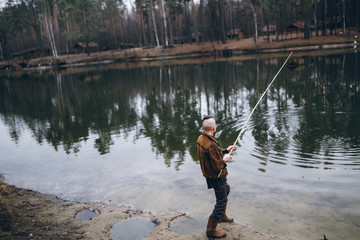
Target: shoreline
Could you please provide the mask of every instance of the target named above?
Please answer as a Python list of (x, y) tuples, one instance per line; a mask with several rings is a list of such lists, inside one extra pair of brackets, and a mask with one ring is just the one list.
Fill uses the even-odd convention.
[(96, 65), (101, 65), (119, 63), (132, 63), (162, 61), (169, 61), (183, 59), (192, 59), (208, 57), (222, 58), (242, 56), (241, 57), (257, 54), (263, 54), (270, 55), (276, 53), (278, 54), (293, 51), (297, 53), (313, 51), (321, 51), (341, 49), (353, 49), (356, 45), (355, 40), (358, 34), (354, 32), (349, 36), (336, 35), (330, 36), (317, 36), (307, 40), (303, 39), (284, 39), (286, 40), (267, 42), (266, 37), (260, 37), (256, 45), (254, 39), (250, 38), (237, 40), (230, 40), (225, 43), (210, 43), (174, 45), (167, 48), (162, 47), (138, 48), (119, 50), (112, 50), (92, 53), (89, 57), (87, 54), (72, 54), (62, 55), (56, 60), (49, 56), (43, 58), (27, 59), (23, 59), (19, 58), (0, 62), (0, 72), (19, 71), (26, 71), (54, 69), (63, 69)]
[[(110, 236), (110, 229), (116, 224), (123, 220), (133, 217), (138, 217), (146, 219), (154, 223), (154, 230), (148, 237), (142, 238), (147, 240), (158, 239), (166, 240), (175, 239), (183, 239), (196, 240), (207, 239), (204, 225), (204, 231), (199, 235), (185, 235), (170, 231), (170, 224), (173, 220), (187, 214), (179, 212), (156, 216), (150, 212), (144, 212), (124, 205), (116, 206), (108, 205), (104, 203), (81, 203), (74, 201), (64, 200), (52, 195), (44, 194), (34, 191), (20, 188), (0, 182), (0, 220), (1, 224), (0, 233), (0, 238), (5, 240), (32, 239), (112, 239)], [(237, 224), (236, 222), (231, 224), (223, 223), (218, 225), (218, 229), (227, 232), (227, 239), (260, 240), (279, 240), (283, 239), (276, 236), (270, 236), (255, 230), (248, 226)], [(96, 210), (101, 214), (89, 220), (79, 220), (75, 218), (77, 213), (88, 209), (92, 209)]]

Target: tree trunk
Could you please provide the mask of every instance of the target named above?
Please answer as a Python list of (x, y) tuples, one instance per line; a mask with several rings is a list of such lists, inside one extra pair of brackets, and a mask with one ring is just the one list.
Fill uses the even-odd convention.
[(251, 2), (251, 0), (249, 0), (249, 3), (253, 13), (254, 19), (255, 36), (254, 38), (255, 44), (257, 47), (258, 39), (258, 26), (257, 19), (257, 15), (253, 6)]
[(85, 38), (86, 50), (88, 57), (91, 54), (89, 45), (90, 39), (89, 39), (90, 37), (89, 28), (86, 15), (86, 4), (84, 0), (82, 1), (81, 2), (81, 11), (82, 15), (81, 19), (82, 23), (82, 32)]
[(174, 44), (174, 39), (173, 28), (171, 18), (169, 21), (169, 36), (170, 40), (169, 38), (170, 44)]
[(356, 1), (356, 27), (359, 27), (360, 24), (359, 17), (360, 14), (359, 13), (360, 8), (359, 5), (360, 4), (359, 1)]
[(142, 43), (143, 47), (144, 45), (148, 45), (146, 37), (145, 28), (145, 23), (143, 13), (142, 5), (142, 1), (140, 0), (139, 1), (139, 6), (138, 6), (140, 21), (141, 29), (142, 39)]
[(342, 6), (343, 10), (342, 8), (343, 12), (343, 34), (345, 37), (346, 31), (346, 22), (345, 7), (345, 0), (342, 0)]
[(45, 53), (42, 39), (41, 34), (41, 32), (39, 20), (39, 15), (37, 11), (34, 7), (35, 4), (32, 0), (29, 4), (29, 9), (31, 10), (30, 17), (31, 25), (34, 30), (36, 35), (36, 39), (38, 47), (39, 48), (41, 57), (45, 57)]
[[(179, 27), (178, 21), (179, 23), (177, 11), (175, 8), (175, 36), (176, 44), (179, 44), (179, 29), (178, 25)], [(175, 41), (174, 42), (175, 44)]]
[(200, 16), (199, 20), (200, 32), (202, 36), (201, 39), (202, 42), (204, 42), (205, 34), (204, 25), (205, 15), (204, 4), (204, 0), (200, 0), (200, 2), (199, 11), (200, 11), (199, 18)]
[(161, 9), (163, 18), (164, 26), (165, 44), (167, 48), (168, 46), (168, 37), (167, 30), (166, 15), (164, 0), (161, 0)]
[(49, 41), (54, 59), (58, 59), (58, 55), (56, 45), (55, 36), (53, 26), (54, 25), (51, 16), (50, 11), (50, 7), (46, 1), (45, 5), (44, 14), (44, 22), (45, 32), (46, 36)]
[(114, 49), (117, 49), (117, 44), (116, 29), (113, 13), (113, 9), (111, 8), (114, 6), (111, 6), (109, 7), (110, 15), (111, 29), (113, 37), (114, 43)]
[(270, 38), (269, 34), (270, 36), (269, 29), (269, 23), (266, 13), (264, 6), (262, 9), (265, 23), (266, 23), (267, 31), (267, 40), (269, 44), (270, 42)]
[(316, 36), (319, 36), (319, 30), (318, 32), (319, 28), (317, 17), (316, 10), (318, 9), (316, 6), (314, 12), (313, 10), (314, 20), (315, 26)]
[(188, 40), (189, 43), (191, 43), (192, 35), (190, 29), (189, 31), (190, 26), (189, 25), (189, 5), (185, 0), (184, 2), (184, 11), (183, 22), (184, 20), (182, 27), (183, 25), (183, 36), (185, 36)]
[(149, 5), (150, 5), (150, 9), (153, 23), (154, 33), (156, 40), (157, 45), (158, 47), (160, 46), (158, 34), (157, 29), (155, 18), (153, 7), (153, 2), (154, 1), (150, 0)]
[(155, 37), (153, 33), (154, 33), (153, 19), (152, 10), (152, 0), (149, 0), (148, 3), (147, 19), (148, 25), (147, 25), (149, 41), (150, 46), (154, 46), (155, 45), (154, 41), (155, 43), (154, 37)]
[(59, 23), (58, 21), (56, 8), (55, 4), (55, 0), (52, 0), (52, 9), (54, 22), (55, 34), (58, 36), (60, 32)]
[(194, 1), (195, 0), (192, 0), (192, 10), (193, 26), (193, 30), (195, 34), (195, 39), (197, 44), (199, 44), (199, 31), (196, 12)]
[(222, 34), (221, 38), (223, 43), (226, 43), (226, 39), (225, 26), (225, 16), (224, 7), (225, 9), (224, 4), (224, 0), (219, 0), (220, 17), (221, 29), (221, 34)]
[(3, 52), (1, 42), (0, 43), (0, 60), (3, 60), (4, 59), (3, 55), (4, 57)]
[(308, 19), (305, 20), (304, 33), (304, 39), (310, 39), (310, 35), (309, 26)]
[[(68, 33), (72, 32), (71, 31), (71, 29), (68, 17), (69, 17), (68, 14), (67, 10), (65, 13), (66, 21), (66, 28)], [(65, 41), (66, 43), (66, 52), (69, 53), (68, 43), (70, 43), (70, 49), (73, 45), (73, 43), (71, 38), (67, 38), (67, 36)]]
[(60, 30), (59, 23), (57, 15), (57, 11), (55, 3), (55, 0), (52, 0), (52, 13), (54, 29), (55, 39), (57, 47), (59, 44), (60, 46)]
[(231, 1), (229, 1), (227, 7), (225, 9), (226, 14), (224, 15), (227, 16), (228, 14), (228, 19), (224, 22), (228, 22), (230, 25), (228, 29), (229, 29), (234, 32), (235, 32), (235, 30), (233, 18), (233, 2)]
[(327, 7), (326, 0), (321, 0), (322, 17), (322, 36), (326, 36), (327, 34), (326, 22), (327, 16), (326, 17), (327, 13), (327, 9), (326, 9)]

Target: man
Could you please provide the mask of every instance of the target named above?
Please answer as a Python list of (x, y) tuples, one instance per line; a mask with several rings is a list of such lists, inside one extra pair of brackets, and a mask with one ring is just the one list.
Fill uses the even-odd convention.
[(230, 146), (226, 149), (222, 150), (217, 141), (213, 136), (216, 130), (216, 123), (214, 118), (210, 116), (207, 116), (203, 118), (202, 126), (203, 132), (197, 139), (196, 147), (203, 175), (206, 179), (207, 185), (209, 189), (213, 188), (215, 193), (216, 203), (213, 212), (209, 217), (206, 231), (207, 237), (218, 238), (226, 237), (226, 233), (216, 230), (216, 227), (219, 222), (233, 222), (233, 218), (227, 217), (226, 213), (227, 197), (230, 191), (230, 187), (227, 183), (226, 174), (227, 176), (226, 162), (230, 161), (230, 156), (229, 152), (235, 148), (234, 146)]

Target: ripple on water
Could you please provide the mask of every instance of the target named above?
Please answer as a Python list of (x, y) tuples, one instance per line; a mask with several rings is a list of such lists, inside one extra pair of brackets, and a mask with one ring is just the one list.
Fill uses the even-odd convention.
[(360, 161), (354, 157), (360, 155), (360, 151), (347, 151), (340, 147), (334, 147), (326, 149), (326, 151), (310, 152), (299, 152), (296, 145), (290, 145), (289, 149), (283, 150), (279, 152), (272, 150), (255, 147), (253, 152), (250, 155), (258, 159), (260, 164), (265, 165), (269, 162), (282, 165), (288, 165), (296, 167), (305, 168), (314, 168), (319, 169), (321, 168), (326, 170), (333, 169), (349, 169), (356, 170), (360, 165)]
[[(290, 114), (267, 114), (263, 123), (259, 125), (255, 120), (250, 121), (246, 127), (246, 130), (238, 142), (242, 146), (252, 146), (253, 151), (250, 151), (250, 155), (257, 159), (260, 164), (264, 166), (270, 163), (285, 165), (302, 168), (320, 169), (327, 170), (336, 169), (359, 170), (360, 163), (358, 157), (360, 154), (360, 147), (355, 144), (349, 145), (350, 140), (341, 136), (334, 136), (329, 132), (318, 132), (314, 130), (308, 129), (304, 132), (297, 123), (299, 120), (292, 120), (299, 118), (298, 113), (292, 113)], [(243, 123), (242, 118), (237, 125), (232, 130), (239, 132)]]

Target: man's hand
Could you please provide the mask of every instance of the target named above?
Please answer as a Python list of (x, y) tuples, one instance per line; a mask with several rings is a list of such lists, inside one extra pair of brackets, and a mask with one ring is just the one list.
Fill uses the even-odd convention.
[(223, 158), (223, 161), (226, 162), (230, 161), (231, 157), (231, 155), (229, 154), (225, 154)]
[(235, 150), (235, 146), (233, 145), (232, 145), (228, 147), (227, 150), (228, 152), (233, 151)]

